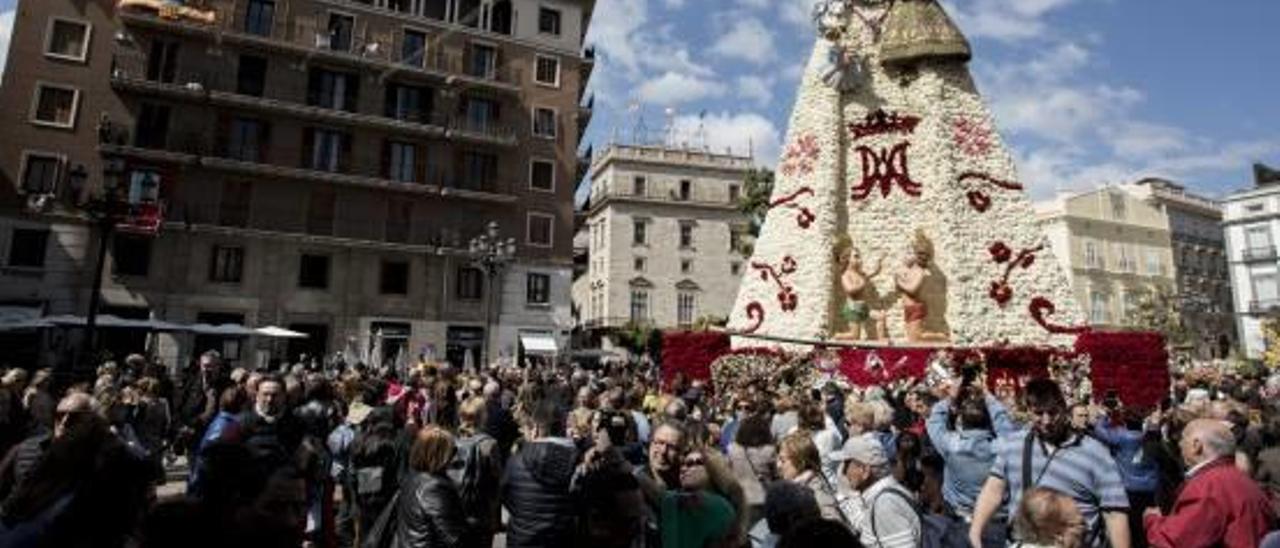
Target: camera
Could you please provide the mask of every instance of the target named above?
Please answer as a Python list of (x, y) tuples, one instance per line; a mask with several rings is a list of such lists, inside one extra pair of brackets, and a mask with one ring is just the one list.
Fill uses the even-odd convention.
[(627, 436), (629, 429), (629, 424), (626, 416), (621, 412), (609, 410), (611, 411), (600, 411), (596, 427), (597, 431), (604, 430), (608, 436), (612, 445), (616, 447), (621, 447), (627, 443)]

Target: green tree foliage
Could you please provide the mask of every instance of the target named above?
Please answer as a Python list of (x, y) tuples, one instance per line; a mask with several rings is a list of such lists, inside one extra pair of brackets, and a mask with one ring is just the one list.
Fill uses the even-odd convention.
[(1178, 347), (1192, 344), (1192, 334), (1182, 321), (1180, 306), (1177, 295), (1167, 288), (1160, 287), (1152, 291), (1144, 292), (1126, 318), (1126, 327), (1138, 330), (1159, 332), (1163, 334), (1171, 346)]
[(766, 168), (749, 170), (744, 180), (743, 190), (740, 196), (739, 209), (749, 217), (750, 223), (750, 233), (752, 237), (758, 236), (768, 210), (773, 190), (775, 176), (773, 171)]

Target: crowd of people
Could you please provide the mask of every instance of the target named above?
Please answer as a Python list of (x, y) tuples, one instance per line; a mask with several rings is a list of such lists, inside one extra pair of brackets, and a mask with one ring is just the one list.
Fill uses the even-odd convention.
[[(165, 368), (138, 355), (100, 367), (95, 381), (62, 387), (49, 371), (7, 370), (0, 384), (0, 547), (311, 547), (322, 548), (513, 547), (693, 548), (788, 547), (1242, 547), (1273, 546), (1280, 487), (1280, 378), (1177, 378), (1170, 399), (1154, 408), (1127, 405), (1111, 392), (1094, 401), (1072, 401), (1053, 380), (1040, 379), (988, 391), (980, 371), (964, 371), (942, 382), (859, 388), (837, 384), (786, 390), (766, 382), (719, 388), (678, 376), (662, 384), (656, 367), (641, 363), (611, 364), (592, 370), (566, 366), (462, 371), (445, 365), (420, 364), (407, 371), (372, 370), (360, 365), (299, 365), (273, 372), (230, 369), (211, 351), (174, 379)], [(185, 484), (178, 495), (157, 496), (176, 481)]]

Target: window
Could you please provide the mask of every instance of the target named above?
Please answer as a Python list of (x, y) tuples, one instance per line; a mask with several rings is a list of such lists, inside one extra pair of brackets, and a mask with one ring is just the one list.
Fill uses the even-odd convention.
[(477, 300), (481, 299), (482, 293), (482, 272), (478, 269), (471, 267), (460, 267), (458, 271), (458, 275), (456, 291), (456, 297), (460, 300)]
[(542, 107), (535, 107), (533, 114), (533, 135), (538, 137), (555, 138), (557, 134), (556, 113), (553, 109)]
[(148, 275), (151, 256), (151, 239), (145, 237), (125, 235), (116, 235), (112, 243), (113, 271), (116, 275), (144, 277)]
[(495, 154), (473, 151), (468, 151), (463, 153), (463, 177), (458, 186), (465, 189), (480, 191), (492, 191), (497, 183), (498, 158)]
[(690, 274), (693, 270), (693, 260), (689, 259), (682, 259), (681, 262), (681, 274)]
[(647, 245), (647, 222), (643, 220), (633, 220), (633, 245)]
[(1245, 207), (1246, 212), (1251, 213), (1258, 213), (1264, 211), (1264, 204), (1260, 202), (1256, 203), (1247, 204)]
[(388, 160), (387, 176), (390, 180), (401, 182), (416, 182), (416, 146), (410, 143), (392, 141), (388, 143)]
[(420, 123), (431, 123), (430, 116), (433, 107), (433, 94), (431, 88), (392, 83), (386, 87), (385, 104), (385, 116), (399, 120)]
[(330, 13), (328, 25), (328, 33), (325, 41), (320, 45), (325, 46), (329, 49), (336, 51), (348, 52), (352, 50), (352, 42), (354, 26), (354, 17), (348, 15), (337, 13)]
[(535, 57), (535, 82), (541, 84), (559, 87), (560, 83), (560, 63), (558, 58), (539, 55)]
[(1126, 272), (1136, 272), (1136, 260), (1130, 246), (1122, 244), (1114, 244), (1115, 253), (1118, 257), (1119, 266), (1121, 271)]
[(264, 96), (267, 70), (267, 58), (242, 54), (239, 59), (239, 63), (237, 75), (237, 93), (251, 96), (260, 97)]
[(729, 235), (729, 250), (732, 252), (737, 252), (742, 250), (742, 234), (743, 232), (741, 228), (731, 225)]
[(1127, 210), (1125, 196), (1123, 193), (1117, 192), (1113, 192), (1109, 194), (1112, 218), (1116, 220), (1125, 220), (1127, 215)]
[(497, 56), (497, 50), (492, 46), (480, 44), (471, 44), (469, 50), (470, 53), (467, 74), (471, 76), (479, 78), (492, 79), (496, 78)]
[(349, 144), (348, 136), (338, 131), (322, 129), (310, 130), (312, 135), (311, 149), (307, 167), (314, 170), (330, 172), (339, 172), (343, 166), (342, 160), (345, 150)]
[(739, 262), (732, 262), (730, 265), (730, 271), (732, 276), (739, 276), (741, 273), (741, 268), (742, 264)]
[(8, 266), (26, 268), (43, 268), (45, 263), (47, 244), (50, 234), (50, 230), (22, 229), (15, 228), (11, 236), (8, 261)]
[(266, 127), (265, 123), (259, 120), (240, 118), (233, 118), (230, 123), (230, 134), (227, 140), (228, 158), (248, 162), (262, 162), (265, 145)]
[(1140, 304), (1140, 290), (1131, 289), (1125, 291), (1122, 298), (1122, 317), (1125, 322), (1133, 322), (1132, 316), (1137, 312)]
[(643, 257), (635, 257), (633, 261), (634, 270), (637, 272), (645, 272), (647, 264), (647, 260)]
[(1097, 324), (1103, 324), (1108, 323), (1109, 311), (1108, 312), (1109, 300), (1106, 294), (1098, 291), (1094, 291), (1090, 295), (1091, 310), (1090, 315), (1090, 322)]
[(381, 266), (380, 281), (380, 293), (384, 295), (408, 295), (409, 268), (409, 263), (402, 261), (383, 261)]
[(1105, 263), (1101, 254), (1099, 251), (1097, 242), (1092, 241), (1084, 241), (1084, 250), (1086, 267), (1091, 268), (1105, 268)]
[(538, 28), (540, 33), (549, 34), (557, 36), (561, 35), (561, 15), (560, 11), (544, 7), (540, 7), (539, 11)]
[(424, 32), (411, 30), (405, 30), (402, 46), (401, 61), (404, 64), (416, 67), (425, 67), (427, 43), (427, 37)]
[(1246, 237), (1246, 254), (1251, 255), (1257, 255), (1261, 256), (1268, 253), (1273, 250), (1273, 246), (1269, 226), (1265, 224), (1250, 226), (1245, 229)]
[(677, 312), (677, 322), (680, 327), (688, 327), (692, 326), (695, 317), (696, 303), (695, 295), (690, 292), (680, 292), (678, 295)]
[(34, 124), (63, 128), (73, 128), (78, 108), (79, 90), (70, 87), (44, 83), (36, 83), (36, 93), (31, 120)]
[(305, 289), (327, 289), (329, 285), (330, 256), (325, 255), (304, 254), (300, 256), (298, 286)]
[(351, 112), (357, 112), (357, 99), (359, 83), (359, 79), (357, 75), (312, 68), (309, 75), (307, 100), (309, 105)]
[(1250, 277), (1253, 288), (1254, 300), (1265, 308), (1269, 308), (1280, 303), (1280, 280), (1275, 272), (1253, 272)]
[(54, 17), (50, 21), (45, 44), (45, 54), (53, 58), (83, 62), (87, 60), (92, 27), (86, 22)]
[(213, 246), (211, 254), (209, 269), (209, 281), (217, 283), (240, 283), (242, 279), (244, 259), (244, 248), (233, 246)]
[(740, 201), (740, 187), (737, 185), (732, 185), (732, 184), (728, 186), (729, 203), (735, 204)]
[(681, 248), (691, 248), (694, 244), (694, 240), (693, 236), (694, 232), (694, 224), (689, 222), (682, 222), (680, 225), (680, 233), (679, 240)]
[(554, 216), (546, 214), (534, 213), (529, 213), (527, 223), (527, 243), (532, 246), (545, 247), (550, 247), (552, 244), (552, 237), (554, 220)]
[(679, 183), (679, 199), (682, 201), (689, 201), (691, 198), (692, 184), (690, 180), (681, 180)]
[(25, 163), (22, 179), (22, 189), (25, 194), (55, 194), (61, 163), (61, 158), (57, 156), (32, 153), (28, 153), (24, 155)]
[(271, 36), (272, 34), (275, 3), (274, 0), (249, 0), (247, 6), (245, 24), (245, 30), (247, 33), (261, 36)]
[(554, 192), (554, 163), (546, 160), (531, 160), (530, 184), (530, 188), (536, 190), (550, 192)]
[(1152, 249), (1146, 251), (1146, 272), (1150, 275), (1164, 275), (1166, 269), (1162, 254), (1157, 250)]
[(140, 108), (135, 135), (135, 145), (144, 148), (164, 149), (167, 145), (167, 134), (169, 127), (171, 108), (166, 105), (161, 105), (145, 103)]
[(643, 289), (631, 289), (630, 314), (630, 321), (637, 323), (646, 322), (649, 317), (648, 305), (649, 295), (647, 290)]
[(641, 176), (636, 176), (633, 180), (633, 194), (637, 196), (645, 196), (647, 193), (647, 181), (645, 177)]
[(526, 300), (527, 304), (538, 305), (542, 305), (549, 304), (550, 300), (549, 289), (550, 291), (550, 276), (546, 274), (532, 273), (527, 274)]
[(173, 41), (157, 40), (152, 41), (149, 49), (147, 61), (147, 80), (165, 83), (174, 83), (176, 79), (176, 72), (180, 43)]

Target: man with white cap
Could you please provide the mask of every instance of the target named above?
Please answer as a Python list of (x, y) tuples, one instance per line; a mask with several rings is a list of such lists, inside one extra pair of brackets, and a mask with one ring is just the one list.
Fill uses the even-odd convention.
[(849, 524), (860, 536), (863, 546), (878, 548), (911, 548), (919, 545), (922, 529), (914, 495), (892, 475), (889, 462), (879, 441), (871, 436), (857, 436), (848, 440), (840, 450), (831, 454), (831, 459), (840, 463), (852, 492), (841, 493), (839, 497), (840, 507)]

